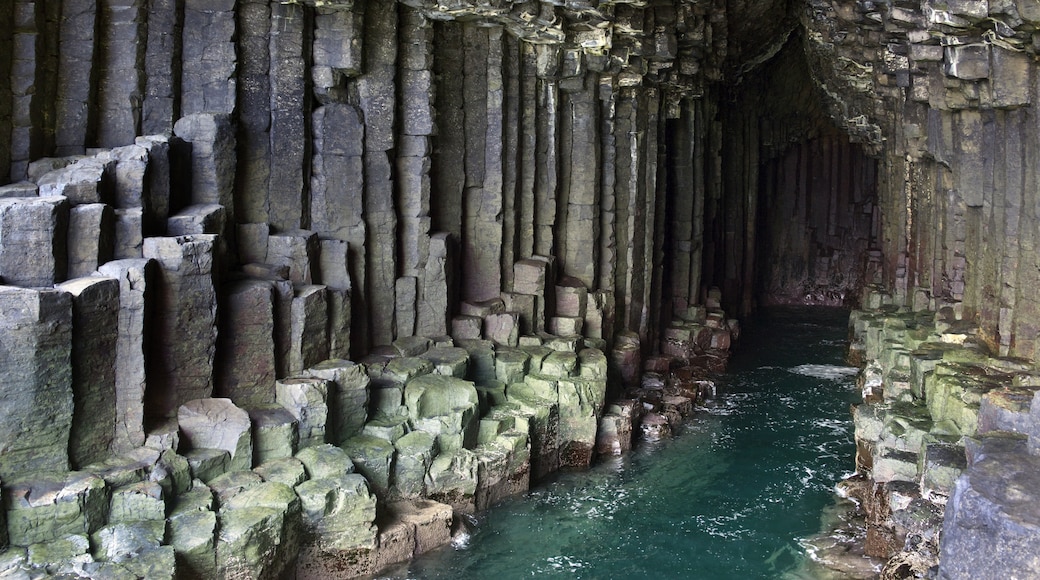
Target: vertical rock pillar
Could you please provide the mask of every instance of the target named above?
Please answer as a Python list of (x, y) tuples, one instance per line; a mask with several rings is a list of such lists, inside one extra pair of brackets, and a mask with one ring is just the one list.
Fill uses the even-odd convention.
[(269, 281), (248, 279), (231, 283), (222, 297), (215, 388), (218, 396), (229, 398), (237, 405), (244, 408), (253, 408), (274, 402), (274, 385), (276, 377), (276, 364), (274, 334), (274, 319), (275, 301), (273, 284)]
[(116, 343), (114, 349), (116, 359), (115, 378), (115, 430), (113, 436), (113, 447), (118, 450), (127, 450), (141, 445), (145, 442), (144, 423), (144, 406), (148, 361), (145, 327), (148, 316), (148, 307), (152, 300), (155, 266), (151, 260), (139, 259), (110, 261), (99, 268), (99, 274), (119, 280), (119, 302)]
[(307, 169), (305, 163), (307, 149), (306, 134), (307, 111), (309, 110), (305, 54), (309, 53), (306, 41), (309, 24), (309, 10), (301, 4), (276, 2), (271, 4), (270, 53), (271, 122), (270, 129), (270, 174), (269, 191), (270, 213), (269, 222), (279, 230), (289, 230), (308, 226), (306, 206), (303, 197)]
[(155, 319), (156, 325), (152, 343), (147, 399), (148, 411), (158, 416), (172, 417), (180, 404), (190, 400), (209, 398), (213, 391), (213, 367), (216, 344), (217, 299), (214, 281), (214, 251), (219, 237), (210, 233), (186, 236), (149, 238), (145, 240), (144, 255), (157, 261), (160, 267)]
[(132, 143), (140, 131), (144, 82), (142, 75), (147, 26), (144, 20), (144, 0), (101, 0), (98, 4), (101, 8), (101, 24), (102, 32), (99, 49), (103, 58), (99, 73), (97, 133), (97, 144), (102, 147), (116, 147)]
[(120, 288), (119, 280), (102, 277), (89, 277), (73, 280), (60, 285), (58, 289), (70, 294), (72, 302), (72, 342), (71, 355), (74, 410), (68, 451), (72, 468), (77, 469), (104, 459), (109, 452), (114, 438), (116, 422), (116, 376)]
[(408, 336), (416, 333), (418, 303), (423, 297), (417, 290), (423, 286), (427, 261), (430, 256), (430, 228), (431, 164), (429, 138), (435, 127), (433, 105), (434, 93), (432, 69), (432, 26), (425, 16), (413, 9), (402, 8), (399, 36), (402, 38), (399, 59), (401, 81), (399, 109), (402, 133), (398, 138), (396, 182), (400, 221), (401, 272), (405, 275), (396, 283), (397, 297), (396, 327), (398, 336)]
[(0, 478), (6, 480), (36, 470), (67, 470), (69, 466), (68, 447), (73, 411), (71, 352), (72, 336), (72, 300), (68, 293), (50, 289), (28, 289), (0, 286), (0, 347), (0, 426)]
[(365, 119), (363, 164), (365, 177), (364, 216), (366, 227), (366, 275), (362, 287), (369, 300), (367, 310), (372, 344), (388, 344), (394, 340), (394, 321), (398, 223), (394, 197), (391, 162), (388, 153), (395, 148), (395, 111), (398, 22), (397, 3), (380, 13), (379, 18), (366, 18), (363, 38), (364, 48), (365, 73), (357, 81), (361, 109)]

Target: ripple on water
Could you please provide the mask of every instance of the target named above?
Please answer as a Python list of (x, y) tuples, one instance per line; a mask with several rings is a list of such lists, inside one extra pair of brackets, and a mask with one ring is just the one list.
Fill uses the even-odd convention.
[[(650, 445), (644, 443), (624, 458), (604, 462), (585, 473), (562, 475), (518, 500), (511, 500), (489, 512), (469, 532), (468, 549), (443, 551), (410, 564), (410, 578), (512, 578), (529, 576), (551, 578), (708, 578), (723, 580), (754, 578), (825, 578), (811, 561), (843, 562), (846, 573), (864, 564), (852, 548), (855, 525), (835, 531), (832, 525), (813, 542), (798, 540), (820, 530), (820, 512), (834, 500), (833, 487), (852, 463), (851, 428), (848, 406), (858, 394), (851, 386), (856, 369), (839, 365), (846, 320), (814, 328), (792, 328), (790, 318), (782, 328), (761, 328), (748, 336), (748, 344), (733, 355), (733, 372), (720, 379), (718, 397), (701, 406), (676, 437)], [(771, 339), (758, 348), (754, 346), (755, 335)], [(772, 338), (782, 333), (792, 339), (779, 344)], [(794, 323), (807, 316), (798, 312)]]
[(817, 378), (839, 381), (856, 376), (859, 372), (859, 368), (839, 365), (819, 364), (803, 364), (787, 369), (791, 373)]

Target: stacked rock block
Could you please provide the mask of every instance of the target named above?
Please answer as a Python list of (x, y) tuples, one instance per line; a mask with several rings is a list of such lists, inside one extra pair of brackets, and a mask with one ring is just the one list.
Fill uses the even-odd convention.
[[(854, 312), (850, 322), (852, 359), (866, 364), (859, 378), (865, 401), (854, 408), (857, 475), (844, 483), (850, 494), (862, 500), (867, 515), (867, 553), (888, 560), (885, 570), (905, 569), (921, 575), (937, 564), (943, 577), (964, 578), (975, 576), (1030, 574), (1036, 567), (1035, 554), (1040, 538), (1033, 530), (1038, 522), (1031, 511), (1020, 508), (1032, 495), (1030, 484), (1040, 465), (1035, 456), (1037, 370), (1026, 360), (993, 356), (978, 336), (977, 324), (962, 318), (961, 304), (944, 306), (937, 313), (896, 307), (891, 296), (873, 290), (864, 300), (877, 308)], [(977, 531), (981, 525), (990, 530), (984, 538)]]
[[(607, 355), (617, 330), (625, 330), (637, 361), (654, 347), (663, 288), (652, 268), (669, 259), (654, 250), (667, 197), (651, 161), (659, 157), (663, 82), (687, 84), (711, 18), (689, 6), (660, 6), (662, 23), (681, 15), (700, 26), (677, 54), (647, 24), (659, 8), (623, 4), (595, 9), (541, 3), (535, 20), (421, 3), (298, 3), (171, 1), (95, 3), (15, 1), (0, 39), (0, 114), (0, 266), (2, 411), (3, 572), (146, 577), (280, 577), (298, 560), (298, 575), (367, 574), (448, 541), (452, 514), (480, 510), (560, 468), (587, 467), (596, 452), (627, 450), (645, 403), (632, 398), (608, 405), (608, 384), (631, 370), (613, 370)], [(690, 114), (703, 105), (683, 91), (673, 103)], [(570, 25), (588, 19), (621, 23), (615, 30)], [(648, 394), (679, 414), (689, 405)], [(700, 288), (686, 287), (681, 302), (695, 305)], [(597, 444), (608, 428), (617, 442)]]

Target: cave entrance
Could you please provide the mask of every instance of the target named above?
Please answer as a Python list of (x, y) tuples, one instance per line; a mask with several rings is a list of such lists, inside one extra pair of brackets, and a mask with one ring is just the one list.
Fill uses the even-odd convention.
[[(873, 282), (880, 257), (878, 250), (879, 217), (876, 204), (879, 162), (832, 121), (824, 93), (812, 79), (800, 35), (795, 32), (773, 58), (718, 89), (714, 118), (700, 147), (709, 157), (694, 164), (704, 183), (702, 288), (720, 287), (725, 310), (746, 315), (760, 306), (785, 304), (856, 306), (863, 286)], [(678, 170), (670, 177), (673, 183), (684, 176)]]

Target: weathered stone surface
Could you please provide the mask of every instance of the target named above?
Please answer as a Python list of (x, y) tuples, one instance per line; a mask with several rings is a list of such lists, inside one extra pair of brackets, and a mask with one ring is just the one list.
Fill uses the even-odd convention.
[(297, 419), (299, 432), (299, 446), (304, 448), (325, 443), (325, 426), (329, 416), (327, 403), (328, 391), (328, 381), (321, 379), (283, 379), (275, 382), (276, 402), (285, 408)]
[(167, 219), (166, 236), (177, 236), (197, 234), (224, 234), (227, 218), (226, 209), (221, 205), (210, 203), (190, 205)]
[(15, 483), (4, 482), (4, 500), (9, 538), (11, 545), (26, 546), (56, 540), (70, 534), (89, 535), (104, 525), (108, 510), (108, 496), (104, 480), (90, 474), (81, 472), (65, 472), (41, 475), (37, 478)]
[[(190, 184), (191, 188), (190, 199), (193, 204), (216, 204), (222, 206), (228, 214), (234, 215), (234, 168), (237, 160), (235, 132), (230, 117), (218, 108), (193, 110), (186, 102), (183, 110), (192, 113), (176, 121), (174, 133), (190, 145)], [(186, 15), (193, 12), (189, 10)]]
[(478, 482), (478, 464), (477, 459), (473, 452), (467, 449), (461, 449), (451, 453), (441, 453), (433, 459), (429, 472), (429, 479), (427, 483), (427, 491), (429, 499), (450, 505), (454, 511), (464, 513), (472, 513), (476, 510), (475, 499)]
[(367, 420), (368, 412), (370, 378), (364, 365), (359, 365), (347, 360), (330, 359), (308, 369), (305, 374), (328, 381), (328, 396), (327, 400), (329, 419), (326, 429), (327, 440), (335, 444), (339, 444), (359, 433)]
[(179, 407), (177, 417), (184, 442), (192, 449), (222, 449), (230, 454), (232, 470), (249, 470), (252, 466), (252, 452), (251, 423), (247, 412), (234, 405), (230, 399), (212, 398), (192, 400)]
[(288, 410), (280, 405), (262, 405), (249, 408), (248, 413), (252, 427), (251, 434), (253, 449), (253, 464), (260, 466), (276, 459), (291, 457), (295, 454), (299, 446), (299, 423), (297, 418)]
[[(235, 54), (234, 38), (236, 29), (234, 4), (225, 2), (216, 3), (199, 0), (187, 0), (184, 7), (181, 68), (181, 110), (186, 114), (209, 112), (230, 114), (234, 109), (236, 101)], [(174, 130), (181, 136), (181, 130)]]
[(318, 263), (321, 244), (315, 232), (300, 230), (296, 230), (288, 232), (269, 235), (266, 263), (289, 267), (289, 279), (296, 284), (308, 285), (315, 282), (314, 270)]
[(116, 161), (94, 157), (86, 157), (79, 159), (68, 165), (42, 175), (36, 181), (40, 189), (40, 197), (65, 196), (71, 205), (98, 203), (112, 204), (114, 196)]
[(213, 370), (217, 330), (216, 324), (217, 302), (214, 275), (218, 237), (214, 235), (147, 238), (144, 245), (144, 256), (155, 260), (159, 267), (157, 280), (155, 329), (152, 335), (148, 371), (149, 376), (148, 401), (152, 413), (169, 417), (176, 413), (177, 407), (186, 401), (209, 397), (213, 394)]
[(445, 453), (463, 448), (472, 448), (475, 443), (478, 424), (477, 417), (479, 398), (472, 382), (441, 375), (424, 375), (410, 380), (405, 384), (404, 401), (408, 409), (408, 415), (414, 428), (429, 433), (437, 438), (438, 447)]
[(303, 449), (296, 455), (297, 459), (302, 462), (310, 479), (338, 478), (348, 474), (354, 473), (354, 464), (347, 452), (340, 448), (329, 444), (325, 444)]
[(299, 548), (302, 519), (302, 507), (299, 497), (286, 485), (275, 482), (265, 482), (242, 492), (231, 499), (219, 515), (219, 528), (216, 552), (219, 574), (224, 577), (279, 578), (292, 561)]
[(394, 466), (394, 491), (401, 497), (415, 498), (424, 496), (426, 491), (426, 475), (429, 470), (433, 456), (439, 452), (435, 435), (421, 431), (413, 431), (397, 439), (394, 443), (397, 453), (397, 460)]
[(327, 549), (345, 550), (356, 549), (373, 549), (376, 545), (376, 496), (370, 493), (367, 481), (362, 475), (345, 473), (307, 481), (297, 486), (295, 490), (301, 501), (306, 529), (313, 535), (313, 542)]
[[(7, 284), (29, 287), (36, 286), (49, 286), (66, 279), (68, 266), (66, 240), (69, 217), (69, 201), (63, 197), (39, 197), (35, 198), (0, 198), (0, 278)], [(27, 252), (25, 248), (36, 248), (35, 252)]]
[(366, 435), (358, 435), (344, 442), (341, 446), (353, 462), (356, 470), (367, 479), (372, 490), (377, 496), (385, 497), (389, 490), (391, 485), (396, 452), (394, 445), (389, 441)]
[(110, 450), (116, 430), (116, 382), (119, 298), (120, 294), (119, 281), (109, 278), (96, 277), (79, 279), (62, 284), (56, 287), (72, 296), (72, 344), (71, 355), (74, 410), (69, 440), (69, 460), (75, 469), (102, 459)]
[(84, 204), (72, 207), (69, 211), (69, 218), (67, 238), (68, 250), (67, 277), (72, 278), (89, 276), (101, 265), (112, 259), (114, 253), (115, 235), (115, 217), (110, 207), (104, 204)]
[(147, 346), (144, 333), (147, 306), (155, 289), (150, 285), (155, 283), (156, 266), (152, 260), (138, 259), (134, 260), (119, 260), (107, 263), (99, 268), (99, 274), (119, 280), (118, 328), (115, 349), (116, 364), (115, 375), (115, 400), (116, 418), (113, 444), (119, 449), (127, 449), (144, 444), (144, 400), (147, 382)]
[(231, 453), (224, 449), (195, 448), (184, 452), (184, 456), (188, 460), (193, 477), (203, 482), (208, 482), (225, 473), (231, 469)]
[(426, 351), (421, 356), (434, 364), (434, 372), (441, 375), (465, 378), (468, 372), (469, 356), (468, 352), (464, 349), (456, 347), (435, 347)]
[(69, 466), (69, 439), (74, 410), (72, 379), (73, 302), (71, 295), (58, 290), (30, 289), (0, 286), (0, 312), (5, 313), (0, 320), (0, 349), (4, 354), (0, 359), (0, 429), (0, 477), (6, 481), (39, 470), (67, 470)]
[(275, 400), (274, 382), (277, 375), (274, 336), (275, 298), (272, 283), (261, 280), (239, 280), (225, 286), (221, 295), (219, 325), (215, 363), (215, 395), (230, 399), (240, 406), (248, 408), (270, 403)]
[(296, 288), (291, 308), (290, 342), (288, 364), (288, 375), (296, 374), (329, 358), (328, 309), (326, 287), (319, 285), (304, 285)]
[(217, 514), (208, 510), (194, 510), (171, 516), (169, 520), (169, 542), (176, 554), (178, 575), (201, 577), (213, 577), (217, 574), (216, 551)]
[(1037, 547), (1040, 543), (1040, 518), (1035, 497), (1040, 471), (1036, 458), (1023, 453), (1022, 446), (1006, 450), (994, 445), (957, 480), (947, 506), (942, 532), (939, 577), (952, 579), (990, 577), (1029, 577), (1040, 565)]
[(502, 346), (514, 347), (518, 346), (520, 324), (519, 323), (519, 315), (515, 313), (502, 313), (498, 314), (490, 314), (484, 317), (484, 337), (497, 345)]
[(149, 481), (131, 484), (113, 489), (111, 493), (111, 497), (108, 518), (109, 523), (148, 521), (164, 521), (166, 517), (166, 503), (162, 486), (157, 483)]
[(290, 487), (294, 487), (309, 479), (304, 464), (298, 459), (294, 457), (282, 457), (284, 458), (273, 459), (255, 467), (253, 471), (262, 477), (264, 481), (272, 481), (282, 483)]

